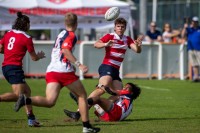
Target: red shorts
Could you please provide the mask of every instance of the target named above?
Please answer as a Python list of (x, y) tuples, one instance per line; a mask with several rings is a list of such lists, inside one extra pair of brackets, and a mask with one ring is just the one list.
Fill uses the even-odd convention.
[(46, 75), (46, 83), (55, 82), (59, 83), (63, 86), (62, 87), (70, 84), (78, 80), (79, 79), (78, 76), (76, 76), (74, 72), (65, 73), (51, 72), (47, 72)]
[(108, 121), (106, 122), (111, 121), (119, 121), (121, 117), (122, 113), (122, 108), (116, 104), (114, 104), (114, 106), (112, 110), (108, 112), (106, 112), (101, 116), (97, 116), (103, 121)]

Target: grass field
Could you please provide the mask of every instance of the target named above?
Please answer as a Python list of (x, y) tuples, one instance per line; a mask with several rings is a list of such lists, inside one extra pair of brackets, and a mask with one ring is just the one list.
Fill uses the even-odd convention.
[[(191, 83), (190, 81), (170, 80), (164, 80), (160, 81), (156, 80), (146, 80), (124, 79), (123, 82), (125, 83), (129, 82), (133, 82), (137, 84), (141, 87), (142, 91), (140, 96), (135, 102), (133, 112), (125, 121), (119, 122), (95, 122), (96, 118), (93, 113), (93, 109), (90, 110), (90, 119), (92, 124), (101, 128), (101, 133), (170, 133), (200, 133), (200, 83)], [(32, 128), (27, 126), (27, 119), (24, 110), (22, 109), (17, 113), (13, 111), (14, 103), (0, 103), (0, 133), (69, 133), (82, 133), (82, 122), (71, 122), (67, 121), (68, 117), (63, 113), (63, 109), (66, 108), (73, 110), (76, 110), (77, 105), (70, 98), (68, 94), (69, 91), (64, 87), (59, 98), (56, 105), (52, 108), (34, 107), (34, 111), (36, 115), (39, 120), (43, 125), (39, 128)], [(31, 80), (26, 80), (32, 89), (32, 95), (45, 95), (45, 80), (41, 79), (33, 79)], [(87, 79), (83, 81), (83, 83), (89, 94), (92, 91), (98, 80)], [(9, 84), (4, 80), (0, 80), (0, 94), (11, 90)], [(105, 98), (109, 95), (104, 95)]]

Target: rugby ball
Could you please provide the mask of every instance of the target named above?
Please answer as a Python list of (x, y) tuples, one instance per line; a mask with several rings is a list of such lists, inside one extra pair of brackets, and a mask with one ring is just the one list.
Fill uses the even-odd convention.
[(120, 14), (120, 10), (119, 7), (112, 7), (108, 9), (105, 14), (105, 19), (108, 21), (112, 21), (116, 19), (119, 15)]

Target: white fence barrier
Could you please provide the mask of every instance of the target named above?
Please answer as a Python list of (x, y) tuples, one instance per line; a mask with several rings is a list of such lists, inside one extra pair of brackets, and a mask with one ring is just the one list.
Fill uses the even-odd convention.
[[(185, 45), (173, 44), (166, 45), (158, 43), (150, 44), (146, 42), (143, 42), (142, 49), (142, 53), (138, 54), (135, 53), (130, 50), (127, 51), (125, 58), (120, 70), (120, 77), (123, 78), (150, 78), (148, 79), (156, 78), (160, 80), (164, 78), (180, 78), (182, 81), (187, 74), (188, 76), (188, 66), (187, 53)], [(75, 49), (74, 54), (80, 61), (89, 67), (89, 72), (85, 75), (79, 71), (76, 72), (80, 77), (81, 81), (86, 76), (97, 78), (98, 76), (98, 68), (102, 61), (105, 53), (104, 49), (96, 49), (93, 47), (94, 41), (84, 41), (79, 45), (77, 45)], [(24, 62), (24, 70), (26, 75), (31, 76), (45, 76), (46, 67), (47, 67), (50, 61), (50, 56), (54, 41), (34, 41), (36, 51), (40, 51), (42, 50), (46, 53), (46, 58), (39, 61), (40, 62), (35, 62), (31, 60), (29, 55), (27, 54), (24, 59), (23, 64)], [(2, 64), (3, 56), (4, 55), (0, 54), (0, 60)], [(3, 77), (1, 69), (0, 71), (0, 77)], [(0, 66), (1, 68), (1, 63)]]

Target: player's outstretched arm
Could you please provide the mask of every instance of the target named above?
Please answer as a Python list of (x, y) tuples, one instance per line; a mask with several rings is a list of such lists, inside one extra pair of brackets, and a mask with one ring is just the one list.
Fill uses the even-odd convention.
[(4, 53), (3, 45), (0, 44), (0, 53), (4, 54), (2, 53)]
[(141, 53), (142, 49), (141, 47), (142, 43), (142, 41), (144, 37), (145, 36), (141, 35), (134, 41), (134, 43), (130, 45), (131, 49), (135, 51), (137, 53)]
[(114, 42), (113, 40), (110, 40), (106, 43), (105, 43), (100, 40), (96, 41), (98, 42), (95, 42), (94, 47), (98, 49), (106, 47), (112, 46)]
[(69, 49), (62, 49), (62, 52), (69, 61), (74, 64), (84, 73), (88, 72), (88, 67), (80, 63), (75, 57)]
[(30, 53), (31, 58), (33, 61), (37, 61), (46, 57), (44, 52), (43, 51), (39, 51), (36, 55), (36, 52), (34, 51)]

